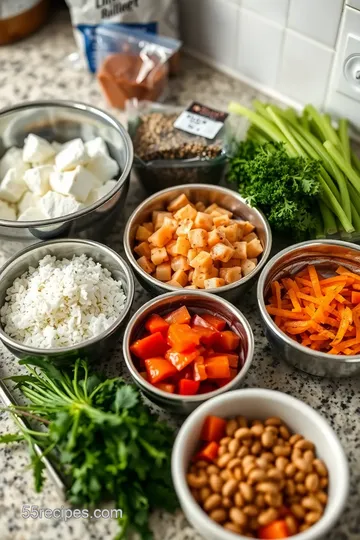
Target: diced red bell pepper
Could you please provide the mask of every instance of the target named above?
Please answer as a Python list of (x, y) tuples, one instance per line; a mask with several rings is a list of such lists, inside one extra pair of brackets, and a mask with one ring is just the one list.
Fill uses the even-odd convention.
[(222, 387), (226, 385), (234, 379), (238, 373), (238, 370), (234, 368), (230, 368), (230, 377), (216, 380), (216, 385), (217, 383), (218, 387)]
[(230, 372), (229, 361), (227, 356), (216, 356), (218, 357), (213, 357), (209, 359), (209, 360), (205, 362), (206, 372), (209, 379), (215, 379), (230, 378)]
[[(225, 353), (227, 354), (221, 354), (221, 356), (227, 356), (229, 361), (229, 364), (230, 368), (234, 368), (236, 369), (238, 368), (239, 360), (239, 356), (235, 354), (229, 353)], [(209, 354), (207, 354), (207, 359), (209, 359), (209, 360), (213, 357), (219, 356), (219, 352), (215, 352), (213, 351)]]
[(351, 302), (354, 304), (359, 304), (360, 302), (360, 292), (358, 291), (352, 291), (351, 294)]
[(219, 445), (217, 442), (213, 441), (209, 443), (196, 454), (194, 458), (195, 461), (200, 460), (204, 460), (210, 462), (212, 462), (218, 457)]
[(174, 384), (160, 382), (154, 385), (155, 387), (168, 393), (175, 393), (175, 390), (176, 388)]
[(219, 331), (221, 331), (225, 329), (227, 322), (223, 319), (206, 313), (202, 315), (202, 317), (210, 326)]
[(147, 320), (145, 324), (145, 328), (152, 334), (157, 332), (161, 332), (162, 333), (167, 332), (169, 325), (162, 317), (157, 314), (152, 314)]
[(139, 372), (140, 376), (144, 379), (146, 380), (148, 379), (147, 374), (146, 372)]
[(130, 347), (131, 352), (140, 359), (145, 360), (152, 357), (164, 356), (168, 348), (166, 341), (163, 336), (159, 331), (155, 333), (134, 342)]
[(192, 328), (188, 325), (184, 324), (171, 324), (169, 328), (168, 333), (167, 341), (169, 346), (178, 352), (183, 352), (187, 351), (192, 350), (199, 345), (200, 339), (199, 335), (194, 332)]
[(290, 536), (287, 525), (285, 520), (276, 520), (267, 525), (263, 526), (258, 529), (258, 538), (262, 540), (271, 540), (287, 538)]
[(229, 330), (221, 332), (217, 336), (214, 345), (215, 349), (221, 352), (228, 352), (236, 350), (239, 346), (240, 342), (240, 336)]
[(215, 385), (210, 382), (211, 381), (206, 380), (205, 382), (201, 382), (198, 394), (205, 394), (211, 392), (212, 392), (217, 389)]
[(219, 332), (210, 328), (199, 326), (193, 326), (193, 331), (197, 333), (199, 335), (201, 343), (207, 346), (212, 346), (215, 342)]
[(160, 357), (154, 357), (145, 360), (145, 365), (148, 377), (149, 382), (153, 384), (159, 383), (163, 380), (168, 378), (177, 373), (176, 369), (169, 361), (164, 358)]
[(183, 306), (178, 309), (172, 312), (165, 317), (165, 321), (170, 325), (171, 324), (189, 324), (191, 320), (191, 316), (186, 306)]
[(179, 371), (183, 370), (187, 366), (193, 362), (199, 355), (198, 351), (196, 350), (186, 353), (180, 353), (171, 349), (167, 351), (165, 356), (167, 360), (169, 360), (176, 368)]
[(205, 364), (195, 361), (193, 367), (193, 379), (196, 381), (203, 381), (207, 379)]
[(198, 390), (199, 390), (200, 382), (188, 379), (181, 379), (179, 382), (179, 387), (178, 385), (180, 395), (193, 395), (197, 394)]
[(210, 442), (215, 441), (217, 442), (225, 436), (225, 431), (227, 422), (222, 418), (210, 415), (206, 417), (201, 433), (201, 440)]

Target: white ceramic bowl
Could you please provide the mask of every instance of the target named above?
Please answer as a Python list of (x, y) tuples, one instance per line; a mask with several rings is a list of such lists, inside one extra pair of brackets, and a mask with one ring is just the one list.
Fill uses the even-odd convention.
[(349, 475), (347, 459), (337, 436), (327, 422), (313, 409), (301, 401), (284, 393), (270, 390), (258, 389), (246, 389), (233, 391), (211, 399), (197, 408), (186, 420), (182, 426), (176, 439), (172, 455), (172, 475), (175, 488), (182, 508), (188, 520), (200, 533), (207, 540), (248, 540), (244, 536), (227, 531), (208, 517), (192, 496), (185, 477), (189, 462), (196, 449), (205, 418), (209, 415), (216, 415), (226, 418), (242, 415), (250, 419), (265, 419), (272, 416), (280, 417), (289, 427), (293, 431), (301, 434), (316, 445), (317, 456), (324, 460), (329, 470), (329, 499), (323, 516), (318, 522), (305, 532), (292, 536), (293, 540), (318, 540), (325, 537), (333, 528), (344, 508), (349, 493)]

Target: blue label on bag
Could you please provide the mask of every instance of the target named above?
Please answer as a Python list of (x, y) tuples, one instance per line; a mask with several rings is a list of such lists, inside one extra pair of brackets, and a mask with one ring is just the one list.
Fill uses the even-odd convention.
[[(84, 52), (89, 70), (93, 73), (95, 73), (97, 68), (96, 63), (96, 55), (97, 51), (96, 44), (96, 30), (99, 25), (92, 25), (80, 24), (76, 26), (77, 29), (82, 35), (84, 46)], [(125, 27), (129, 28), (142, 30), (153, 34), (157, 34), (157, 22), (151, 22), (149, 23), (110, 23), (109, 26)]]

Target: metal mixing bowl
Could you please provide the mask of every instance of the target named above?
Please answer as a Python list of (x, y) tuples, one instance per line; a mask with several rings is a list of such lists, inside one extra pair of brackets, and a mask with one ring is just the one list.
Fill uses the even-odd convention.
[(151, 213), (155, 210), (164, 210), (169, 203), (183, 192), (192, 203), (200, 201), (207, 205), (216, 203), (234, 213), (234, 217), (250, 221), (254, 226), (264, 249), (257, 266), (252, 272), (238, 281), (222, 287), (213, 289), (207, 289), (208, 292), (212, 292), (229, 300), (233, 301), (242, 296), (248, 289), (265, 264), (269, 256), (272, 243), (272, 236), (270, 227), (266, 219), (260, 211), (249, 206), (239, 194), (229, 189), (217, 186), (197, 184), (192, 184), (184, 186), (178, 186), (166, 189), (151, 196), (138, 206), (129, 219), (125, 229), (123, 242), (126, 255), (134, 270), (137, 278), (143, 287), (155, 296), (170, 291), (178, 290), (177, 288), (160, 281), (145, 272), (138, 264), (134, 256), (133, 251), (137, 226), (147, 221), (151, 221)]
[(30, 133), (34, 133), (48, 140), (63, 143), (78, 137), (85, 141), (100, 136), (106, 141), (110, 154), (119, 163), (120, 171), (116, 186), (105, 196), (95, 203), (65, 217), (32, 222), (0, 220), (0, 233), (1, 249), (9, 256), (28, 244), (41, 240), (63, 237), (77, 237), (101, 239), (101, 233), (108, 230), (123, 206), (126, 198), (133, 159), (133, 149), (131, 139), (123, 126), (115, 119), (105, 112), (90, 105), (68, 101), (57, 101), (50, 100), (29, 102), (5, 109), (0, 112), (0, 158), (9, 147), (23, 147), (25, 137)]
[[(127, 366), (134, 381), (148, 398), (161, 407), (179, 414), (188, 414), (201, 404), (210, 398), (231, 390), (241, 387), (244, 379), (253, 359), (254, 349), (254, 339), (251, 327), (244, 315), (228, 301), (208, 293), (190, 290), (186, 292), (173, 292), (162, 295), (155, 299), (150, 301), (143, 306), (134, 314), (126, 328), (123, 339), (123, 355)], [(137, 339), (143, 336), (145, 320), (153, 313), (164, 315), (182, 306), (184, 305), (196, 313), (207, 312), (218, 315), (227, 321), (228, 325), (240, 336), (242, 345), (240, 359), (242, 367), (236, 377), (227, 385), (212, 392), (191, 396), (185, 396), (168, 393), (158, 389), (143, 378), (134, 364), (130, 350), (130, 345)]]
[(289, 363), (297, 368), (314, 375), (333, 377), (345, 377), (360, 373), (360, 355), (350, 356), (334, 355), (312, 350), (296, 342), (280, 330), (266, 310), (265, 305), (270, 292), (271, 282), (296, 273), (302, 270), (309, 264), (313, 264), (329, 277), (334, 274), (336, 268), (341, 265), (356, 273), (360, 274), (360, 247), (351, 243), (329, 240), (320, 240), (300, 243), (283, 250), (272, 258), (264, 268), (258, 280), (257, 295), (260, 312), (266, 335), (275, 352)]
[(126, 262), (116, 252), (104, 245), (93, 241), (77, 239), (58, 240), (49, 241), (30, 246), (11, 258), (0, 270), (0, 307), (4, 304), (7, 290), (13, 283), (15, 279), (27, 271), (30, 266), (37, 267), (40, 260), (49, 254), (58, 258), (70, 258), (74, 255), (79, 256), (84, 254), (92, 258), (110, 271), (114, 279), (121, 280), (123, 289), (126, 296), (126, 301), (123, 310), (116, 321), (105, 331), (91, 339), (69, 347), (49, 349), (42, 349), (28, 346), (13, 339), (5, 333), (0, 324), (0, 339), (10, 352), (19, 358), (23, 358), (27, 356), (37, 356), (44, 357), (59, 365), (64, 364), (70, 364), (80, 356), (99, 362), (109, 351), (128, 319), (134, 295), (134, 281), (132, 273)]

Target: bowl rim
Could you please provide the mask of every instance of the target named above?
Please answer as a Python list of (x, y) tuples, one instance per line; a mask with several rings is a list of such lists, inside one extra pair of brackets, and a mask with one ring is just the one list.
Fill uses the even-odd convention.
[(232, 290), (249, 281), (260, 272), (268, 260), (272, 246), (272, 234), (270, 226), (266, 218), (262, 212), (256, 208), (249, 205), (236, 191), (220, 186), (205, 184), (194, 183), (189, 184), (173, 186), (157, 192), (144, 200), (131, 214), (126, 224), (123, 237), (123, 243), (126, 256), (135, 271), (144, 279), (149, 282), (154, 286), (159, 287), (165, 291), (174, 291), (179, 290), (178, 288), (160, 281), (146, 273), (138, 264), (133, 254), (130, 244), (130, 230), (137, 216), (147, 205), (163, 195), (168, 194), (176, 190), (186, 190), (205, 189), (209, 191), (216, 191), (224, 195), (231, 196), (245, 205), (262, 220), (264, 227), (266, 239), (266, 244), (260, 260), (254, 270), (234, 283), (215, 288), (205, 289), (209, 292), (222, 294)]
[(26, 109), (54, 107), (54, 108), (73, 109), (87, 113), (94, 117), (100, 117), (117, 130), (121, 134), (126, 151), (127, 157), (127, 161), (119, 177), (116, 181), (116, 185), (103, 197), (91, 205), (85, 207), (73, 213), (53, 218), (43, 220), (27, 221), (15, 221), (0, 219), (0, 226), (7, 227), (12, 227), (20, 229), (27, 228), (38, 228), (50, 225), (72, 221), (89, 213), (101, 206), (113, 197), (124, 185), (131, 171), (134, 157), (133, 145), (130, 137), (127, 131), (117, 119), (105, 111), (92, 105), (77, 101), (48, 99), (50, 100), (41, 100), (27, 101), (16, 105), (1, 109), (0, 113), (0, 117), (4, 116), (8, 114)]
[[(228, 301), (223, 298), (202, 291), (188, 290), (184, 292), (178, 290), (160, 295), (149, 301), (138, 309), (131, 318), (125, 329), (122, 346), (123, 356), (127, 367), (132, 377), (141, 388), (145, 389), (150, 393), (154, 394), (158, 397), (166, 398), (174, 403), (183, 401), (197, 403), (219, 395), (230, 390), (240, 382), (246, 375), (252, 363), (254, 355), (254, 335), (250, 324), (241, 311)], [(157, 388), (142, 377), (133, 362), (130, 351), (130, 334), (134, 328), (139, 317), (146, 310), (151, 306), (152, 314), (162, 300), (170, 298), (184, 297), (185, 296), (200, 296), (202, 299), (214, 301), (226, 307), (238, 320), (242, 325), (245, 331), (248, 343), (248, 349), (243, 366), (234, 379), (226, 385), (211, 392), (190, 396), (175, 394), (171, 394)]]
[(96, 247), (100, 252), (108, 254), (124, 272), (128, 287), (124, 308), (114, 323), (108, 328), (100, 334), (71, 346), (54, 348), (41, 348), (29, 346), (12, 338), (5, 332), (0, 322), (0, 340), (6, 345), (14, 349), (18, 349), (27, 354), (37, 356), (63, 354), (76, 351), (94, 344), (110, 336), (121, 324), (131, 309), (135, 292), (135, 285), (132, 273), (126, 261), (117, 253), (109, 247), (96, 241), (72, 238), (51, 240), (44, 242), (38, 242), (29, 246), (13, 255), (0, 269), (0, 285), (4, 276), (10, 272), (14, 264), (19, 258), (24, 256), (39, 248), (49, 247), (60, 244), (78, 245)]
[(267, 276), (274, 265), (282, 256), (293, 252), (302, 247), (322, 244), (329, 245), (336, 245), (342, 247), (354, 249), (360, 253), (360, 248), (358, 245), (348, 242), (338, 240), (324, 239), (311, 240), (294, 244), (282, 250), (272, 257), (264, 267), (259, 277), (257, 285), (257, 299), (260, 313), (267, 326), (283, 341), (288, 345), (304, 353), (305, 352), (310, 356), (344, 364), (352, 364), (360, 362), (360, 354), (356, 355), (335, 355), (310, 349), (298, 343), (290, 338), (277, 326), (268, 313), (265, 306), (264, 292), (265, 282)]
[(320, 520), (309, 529), (290, 537), (296, 540), (313, 540), (320, 537), (332, 528), (339, 518), (343, 511), (349, 494), (349, 467), (348, 460), (337, 434), (325, 419), (313, 408), (301, 400), (283, 392), (260, 388), (252, 388), (250, 389), (240, 389), (218, 396), (203, 403), (186, 418), (178, 433), (172, 450), (171, 469), (174, 486), (181, 504), (184, 499), (187, 505), (191, 507), (197, 521), (202, 522), (205, 528), (220, 536), (224, 540), (247, 540), (244, 536), (228, 531), (210, 519), (193, 497), (185, 478), (185, 474), (180, 465), (185, 447), (191, 435), (192, 427), (202, 415), (212, 414), (213, 407), (224, 402), (241, 403), (241, 398), (247, 396), (268, 401), (276, 401), (286, 407), (292, 407), (296, 409), (302, 409), (309, 422), (317, 426), (317, 431), (322, 431), (330, 442), (331, 447), (336, 457), (338, 467), (342, 469), (341, 481), (335, 492), (334, 497), (338, 502), (330, 515), (323, 515)]

